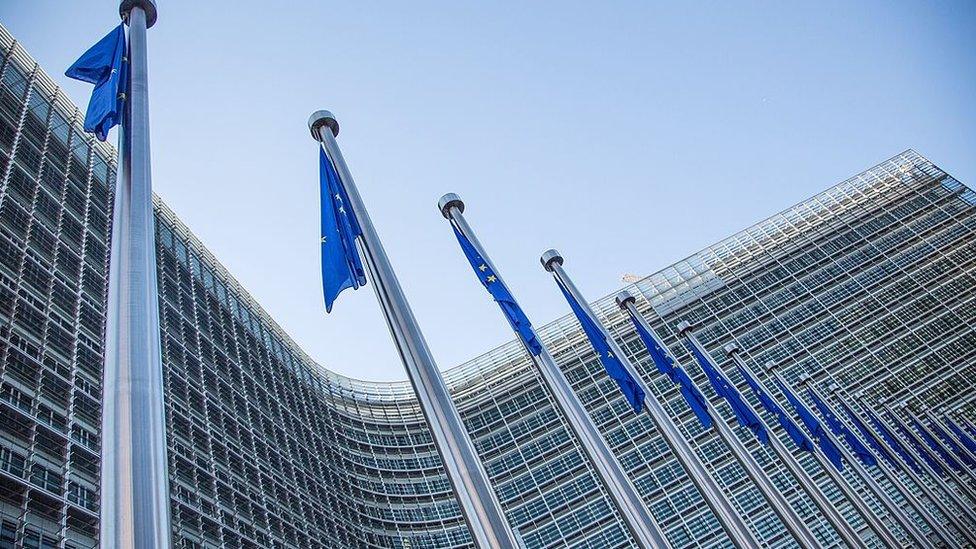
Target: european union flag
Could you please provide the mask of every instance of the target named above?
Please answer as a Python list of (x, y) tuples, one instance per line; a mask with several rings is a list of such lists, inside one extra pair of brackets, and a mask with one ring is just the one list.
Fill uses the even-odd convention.
[(753, 432), (756, 437), (764, 444), (769, 444), (769, 434), (759, 417), (743, 398), (738, 391), (708, 358), (702, 354), (694, 344), (690, 344), (689, 348), (706, 374), (713, 388), (719, 396), (725, 399), (732, 409), (739, 424)]
[(930, 423), (931, 430), (954, 452), (963, 463), (972, 468), (976, 468), (976, 462), (969, 455), (964, 448), (957, 443), (940, 425), (934, 423)]
[(929, 435), (921, 424), (916, 418), (912, 418), (912, 424), (916, 431), (921, 437), (933, 452), (939, 455), (946, 464), (954, 470), (962, 472), (964, 467), (953, 457), (951, 453), (945, 451), (934, 438)]
[(324, 151), (320, 148), (321, 234), (322, 276), (324, 295), (327, 312), (331, 312), (332, 307), (339, 293), (347, 288), (357, 289), (367, 282), (361, 258), (355, 242), (356, 237), (362, 234), (359, 224), (353, 213), (346, 210), (349, 202), (346, 192), (334, 167)]
[(963, 444), (972, 452), (976, 452), (976, 441), (949, 417), (944, 418), (948, 426), (956, 435)]
[(845, 413), (854, 425), (874, 451), (893, 466), (897, 466), (894, 457), (883, 444), (880, 443), (865, 423), (842, 401), (841, 406)]
[(611, 351), (609, 345), (600, 329), (563, 285), (560, 281), (559, 287), (582, 327), (608, 375), (615, 380), (635, 413), (640, 413), (643, 408), (645, 395), (644, 391), (619, 360)]
[(877, 459), (871, 452), (847, 426), (834, 413), (830, 406), (825, 402), (814, 392), (808, 389), (807, 394), (811, 399), (832, 432), (838, 436), (842, 436), (862, 463), (868, 466), (873, 466), (877, 465)]
[(787, 433), (794, 442), (801, 450), (811, 452), (815, 449), (813, 444), (810, 440), (785, 412), (779, 405), (745, 369), (737, 365), (738, 370), (745, 380), (762, 405), (767, 411), (776, 416), (780, 425)]
[(537, 356), (541, 353), (543, 348), (530, 322), (508, 289), (492, 270), (488, 263), (477, 251), (471, 243), (458, 229), (452, 221), (452, 228), (465, 255), (478, 278), (499, 306), (511, 326), (516, 332), (531, 353)]
[(901, 422), (894, 414), (888, 414), (894, 424), (897, 431), (907, 440), (909, 445), (916, 451), (929, 466), (933, 470), (940, 476), (945, 476), (945, 470), (937, 460), (924, 446), (920, 444), (912, 437), (908, 427)]
[(638, 334), (645, 345), (658, 371), (668, 377), (672, 383), (677, 384), (684, 399), (695, 414), (703, 428), (708, 429), (712, 427), (712, 419), (708, 411), (707, 400), (687, 374), (676, 362), (669, 352), (658, 344), (656, 338), (644, 328), (643, 324), (636, 318), (631, 318)]
[(94, 84), (94, 88), (88, 105), (84, 122), (84, 131), (94, 133), (99, 140), (105, 141), (109, 130), (121, 122), (126, 94), (128, 90), (129, 66), (126, 57), (127, 46), (124, 26), (121, 24), (83, 54), (64, 74), (68, 77)]
[(868, 417), (875, 429), (892, 449), (901, 457), (904, 462), (918, 474), (924, 473), (918, 463), (914, 458), (900, 442), (894, 434), (890, 432), (875, 414), (869, 409), (865, 409)]
[(808, 430), (813, 434), (814, 438), (826, 457), (835, 467), (839, 471), (843, 470), (843, 466), (842, 455), (839, 448), (831, 441), (823, 426), (813, 413), (783, 384), (777, 379), (776, 382), (778, 387), (793, 407)]

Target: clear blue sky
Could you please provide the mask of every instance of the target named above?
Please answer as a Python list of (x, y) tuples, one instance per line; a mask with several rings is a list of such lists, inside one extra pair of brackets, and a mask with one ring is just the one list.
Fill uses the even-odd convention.
[[(469, 220), (530, 317), (540, 325), (569, 311), (537, 257), (555, 246), (566, 256), (566, 267), (587, 296), (594, 299), (618, 289), (623, 272), (649, 274), (911, 146), (970, 185), (976, 183), (976, 2), (712, 2), (691, 6), (644, 2), (304, 2), (160, 0), (160, 19), (149, 35), (154, 188), (307, 352), (332, 370), (368, 380), (405, 378), (370, 288), (343, 294), (331, 315), (325, 315), (319, 279), (317, 150), (305, 126), (312, 110), (330, 108), (339, 118), (341, 146), (441, 368), (456, 365), (512, 338), (508, 327), (470, 271), (435, 203), (444, 192), (457, 192), (467, 201)], [(76, 57), (117, 23), (117, 1), (5, 0), (0, 5), (1, 20), (82, 107), (88, 90), (60, 75)]]

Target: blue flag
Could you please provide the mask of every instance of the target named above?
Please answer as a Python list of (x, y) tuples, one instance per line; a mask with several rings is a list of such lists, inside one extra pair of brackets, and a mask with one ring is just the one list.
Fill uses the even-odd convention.
[(507, 288), (492, 270), (488, 263), (477, 251), (468, 239), (452, 224), (452, 228), (464, 253), (476, 275), (501, 309), (509, 323), (532, 354), (537, 356), (541, 353), (543, 348), (530, 322)]
[(892, 432), (890, 432), (877, 416), (869, 409), (865, 409), (868, 417), (875, 429), (881, 436), (892, 450), (899, 455), (906, 464), (918, 474), (922, 474), (923, 472), (919, 464)]
[(587, 314), (580, 305), (560, 282), (559, 287), (582, 327), (608, 375), (615, 380), (635, 413), (640, 413), (643, 408), (645, 393), (638, 383), (630, 374), (616, 356), (614, 356), (601, 330)]
[(707, 400), (687, 374), (676, 362), (669, 352), (658, 344), (656, 338), (648, 332), (637, 318), (630, 316), (638, 334), (646, 347), (658, 371), (668, 377), (671, 382), (678, 385), (682, 396), (694, 413), (704, 429), (709, 429), (712, 425), (712, 419), (708, 411)]
[(877, 439), (866, 424), (842, 401), (841, 406), (847, 416), (875, 452), (893, 466), (897, 466), (893, 455)]
[(708, 378), (713, 388), (719, 396), (725, 399), (732, 409), (739, 424), (753, 432), (756, 437), (764, 444), (769, 444), (769, 434), (759, 417), (743, 398), (738, 391), (708, 358), (699, 351), (696, 345), (688, 343), (689, 348)]
[(851, 448), (854, 453), (864, 465), (871, 466), (877, 465), (877, 459), (873, 454), (847, 426), (836, 415), (827, 403), (820, 399), (816, 393), (808, 389), (807, 394), (811, 399), (823, 418), (827, 425), (834, 434), (838, 436), (842, 436)]
[(948, 426), (956, 435), (963, 444), (972, 452), (976, 453), (976, 441), (949, 417), (945, 417)]
[(331, 162), (320, 147), (321, 236), (321, 249), (322, 275), (324, 295), (327, 312), (331, 312), (332, 307), (339, 293), (347, 288), (357, 289), (367, 282), (361, 258), (355, 242), (356, 237), (362, 234), (359, 224), (353, 213), (346, 210), (349, 202), (346, 192)]
[(823, 426), (813, 413), (782, 383), (781, 384), (777, 378), (776, 382), (778, 387), (790, 403), (799, 416), (806, 427), (813, 434), (814, 438), (828, 460), (834, 465), (837, 470), (842, 471), (843, 467), (842, 455), (840, 450), (830, 439)]
[(88, 105), (84, 122), (84, 131), (94, 133), (99, 140), (105, 141), (109, 130), (120, 123), (122, 119), (125, 98), (128, 91), (129, 67), (126, 57), (127, 46), (124, 26), (121, 24), (84, 53), (64, 74), (68, 77), (94, 84), (94, 88)]
[(745, 380), (762, 405), (767, 411), (776, 416), (780, 425), (794, 442), (801, 450), (811, 452), (815, 449), (812, 442), (784, 411), (779, 405), (749, 373), (743, 368), (737, 365), (738, 370)]
[(948, 432), (947, 432), (940, 426), (934, 423), (930, 423), (931, 430), (953, 451), (960, 461), (961, 461), (971, 468), (976, 468), (976, 462), (969, 455), (964, 448), (957, 443)]
[(916, 431), (933, 452), (942, 458), (943, 462), (956, 471), (963, 471), (962, 465), (953, 457), (951, 453), (945, 451), (933, 437), (929, 435), (918, 420), (919, 419), (912, 417), (912, 425)]
[(945, 476), (945, 470), (937, 460), (924, 446), (920, 444), (912, 437), (908, 427), (901, 422), (894, 414), (888, 414), (894, 424), (895, 428), (915, 451), (928, 465), (932, 469), (940, 476)]

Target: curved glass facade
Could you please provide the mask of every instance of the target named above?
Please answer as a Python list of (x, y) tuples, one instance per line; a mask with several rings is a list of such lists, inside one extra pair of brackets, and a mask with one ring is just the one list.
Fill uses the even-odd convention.
[[(469, 535), (408, 382), (365, 383), (338, 375), (318, 365), (302, 351), (165, 205), (156, 201), (157, 250), (174, 540), (178, 547), (449, 547), (469, 545)], [(933, 404), (964, 403), (964, 413), (972, 414), (975, 345), (976, 194), (912, 150), (879, 165), (630, 286), (643, 313), (700, 385), (705, 378), (677, 340), (675, 326), (681, 319), (695, 322), (702, 341), (725, 367), (724, 344), (736, 341), (753, 366), (779, 360), (793, 382), (803, 372), (875, 395), (897, 395)], [(0, 547), (91, 547), (97, 544), (100, 402), (108, 248), (116, 151), (81, 131), (81, 113), (0, 26), (0, 463)], [(444, 373), (445, 378), (510, 521), (527, 547), (626, 547), (631, 538), (520, 346), (514, 341)], [(575, 320), (567, 316), (538, 330), (674, 546), (726, 547), (730, 542), (646, 416), (634, 416), (594, 356)], [(793, 543), (717, 436), (701, 429), (675, 389), (654, 371), (628, 320), (608, 296), (592, 304), (758, 537), (770, 547)], [(767, 450), (748, 439), (747, 445), (827, 547), (839, 541)], [(797, 456), (869, 543), (876, 543), (855, 511), (807, 455)]]

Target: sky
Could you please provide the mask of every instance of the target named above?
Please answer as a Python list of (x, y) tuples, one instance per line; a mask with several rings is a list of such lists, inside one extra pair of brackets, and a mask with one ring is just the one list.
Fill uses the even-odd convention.
[[(153, 188), (306, 352), (329, 370), (365, 380), (397, 380), (406, 378), (370, 286), (342, 294), (329, 316), (324, 310), (319, 269), (318, 153), (305, 124), (311, 111), (329, 109), (341, 124), (338, 142), (440, 368), (458, 365), (512, 339), (510, 328), (472, 273), (436, 203), (444, 192), (457, 192), (466, 202), (466, 217), (530, 318), (542, 325), (570, 311), (538, 257), (551, 246), (563, 252), (567, 272), (590, 300), (616, 292), (625, 273), (648, 275), (911, 147), (966, 183), (976, 184), (976, 11), (975, 2), (469, 2), (300, 2), (159, 0), (159, 22), (148, 32)], [(62, 76), (74, 59), (118, 23), (117, 1), (1, 0), (0, 20), (83, 109), (90, 88)]]

